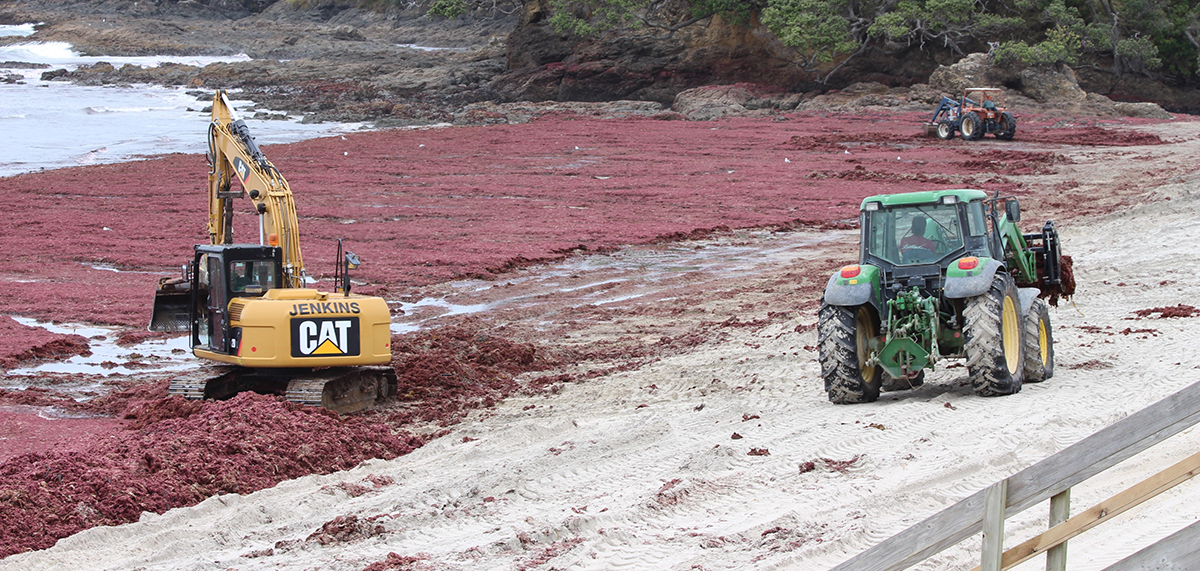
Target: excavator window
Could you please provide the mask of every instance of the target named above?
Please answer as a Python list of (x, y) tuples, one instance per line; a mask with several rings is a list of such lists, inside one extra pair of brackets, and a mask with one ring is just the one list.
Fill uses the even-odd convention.
[(266, 291), (277, 286), (273, 262), (269, 260), (257, 260), (255, 261), (235, 261), (230, 263), (230, 269), (231, 291), (235, 294), (260, 295)]

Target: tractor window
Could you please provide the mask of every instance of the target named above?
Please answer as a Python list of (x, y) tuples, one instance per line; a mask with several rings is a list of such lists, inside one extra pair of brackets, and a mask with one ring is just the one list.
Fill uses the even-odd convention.
[(269, 289), (276, 287), (276, 281), (273, 262), (269, 260), (259, 261), (235, 261), (230, 263), (230, 272), (231, 290), (235, 293), (254, 295), (259, 295)]
[(876, 256), (897, 265), (932, 263), (963, 247), (963, 238), (956, 205), (930, 204), (915, 206), (907, 206), (871, 212), (869, 219), (869, 251)]
[(986, 219), (982, 202), (977, 201), (968, 204), (968, 223), (970, 236), (980, 236), (985, 235), (987, 231), (986, 224)]

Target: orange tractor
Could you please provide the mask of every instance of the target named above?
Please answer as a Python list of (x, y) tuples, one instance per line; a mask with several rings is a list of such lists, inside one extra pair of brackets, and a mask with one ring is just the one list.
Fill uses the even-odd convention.
[(945, 140), (953, 138), (955, 131), (960, 132), (962, 139), (968, 141), (980, 139), (987, 133), (993, 133), (998, 139), (1009, 140), (1013, 139), (1016, 129), (1016, 122), (1012, 115), (1005, 109), (1001, 90), (997, 88), (967, 88), (959, 101), (944, 96), (930, 121), (925, 124), (926, 134), (934, 134), (939, 138)]

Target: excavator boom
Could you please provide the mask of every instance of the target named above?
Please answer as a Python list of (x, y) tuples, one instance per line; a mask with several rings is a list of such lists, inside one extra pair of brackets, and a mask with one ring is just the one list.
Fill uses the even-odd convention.
[[(283, 253), (284, 287), (304, 288), (305, 277), (299, 238), (298, 222), (292, 193), (286, 179), (258, 148), (246, 125), (229, 103), (225, 91), (218, 91), (214, 99), (208, 137), (209, 185), (209, 214), (208, 229), (211, 244), (233, 244), (232, 219), (234, 199), (244, 196), (250, 199), (260, 217), (260, 232), (259, 243), (282, 247)], [(239, 182), (242, 190), (230, 192), (234, 176)]]

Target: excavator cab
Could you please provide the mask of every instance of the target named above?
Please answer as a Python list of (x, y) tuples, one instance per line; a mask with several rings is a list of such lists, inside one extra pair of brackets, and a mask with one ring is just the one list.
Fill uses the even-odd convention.
[(195, 294), (190, 303), (192, 345), (216, 353), (236, 356), (240, 339), (240, 328), (231, 327), (230, 314), (238, 305), (229, 303), (236, 298), (260, 297), (267, 291), (275, 288), (282, 280), (282, 250), (277, 247), (250, 245), (196, 245), (195, 250), (193, 288)]

